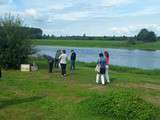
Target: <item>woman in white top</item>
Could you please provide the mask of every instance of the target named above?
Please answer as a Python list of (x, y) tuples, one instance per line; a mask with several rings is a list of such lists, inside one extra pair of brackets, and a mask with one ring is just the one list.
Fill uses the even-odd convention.
[(67, 57), (66, 50), (62, 50), (62, 53), (59, 57), (60, 61), (61, 69), (62, 72), (61, 72), (64, 77), (66, 76), (66, 71)]

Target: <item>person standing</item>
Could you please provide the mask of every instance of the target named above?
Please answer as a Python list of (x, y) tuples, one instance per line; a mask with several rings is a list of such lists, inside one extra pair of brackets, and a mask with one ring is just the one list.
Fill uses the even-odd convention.
[(97, 71), (96, 79), (96, 83), (99, 84), (100, 79), (101, 81), (101, 82), (104, 86), (105, 84), (105, 76), (106, 66), (105, 59), (103, 53), (100, 53), (99, 56), (97, 64), (98, 65), (100, 70), (99, 71), (98, 73)]
[(50, 57), (52, 56), (47, 56), (48, 62), (48, 72), (51, 73), (52, 73), (54, 61), (54, 58)]
[(48, 72), (51, 73), (52, 73), (53, 66), (54, 62), (54, 58), (48, 55), (46, 55), (42, 56), (47, 59), (48, 63)]
[(59, 48), (56, 52), (55, 59), (55, 68), (58, 68), (59, 66), (59, 57), (61, 54), (61, 50)]
[(59, 56), (61, 68), (61, 73), (63, 77), (66, 77), (66, 69), (67, 61), (67, 57), (66, 50), (62, 50), (62, 54)]
[(76, 57), (76, 52), (75, 54), (74, 50), (71, 50), (70, 65), (70, 70), (72, 74), (75, 69), (75, 65)]
[(106, 66), (106, 71), (105, 76), (107, 83), (110, 83), (109, 76), (109, 72), (108, 74), (109, 68), (109, 55), (108, 51), (104, 51), (105, 60)]

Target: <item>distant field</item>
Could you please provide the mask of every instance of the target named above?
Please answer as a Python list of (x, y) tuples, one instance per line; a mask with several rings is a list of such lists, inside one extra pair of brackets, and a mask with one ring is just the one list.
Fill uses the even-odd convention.
[(139, 42), (134, 45), (128, 44), (128, 41), (108, 41), (92, 40), (93, 41), (89, 40), (33, 40), (33, 44), (36, 45), (45, 45), (58, 46), (62, 46), (79, 47), (92, 47), (109, 48), (121, 48), (136, 49), (153, 50), (160, 50), (160, 41), (152, 43), (141, 43)]
[(54, 45), (66, 46), (70, 46), (85, 47), (105, 47), (103, 48), (108, 47), (119, 47), (123, 45), (124, 46), (125, 46), (125, 42), (119, 41), (114, 41), (116, 42), (110, 41), (103, 41), (93, 40), (95, 41), (87, 40), (33, 40), (33, 43), (36, 45), (51, 45), (55, 46)]

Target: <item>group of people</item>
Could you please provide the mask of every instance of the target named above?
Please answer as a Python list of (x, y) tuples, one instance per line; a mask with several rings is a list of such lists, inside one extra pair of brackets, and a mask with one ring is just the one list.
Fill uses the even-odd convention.
[[(61, 69), (61, 73), (63, 77), (66, 77), (66, 69), (68, 57), (66, 53), (66, 50), (62, 49), (58, 49), (56, 53), (55, 58), (50, 57), (50, 56), (48, 57), (49, 69), (49, 73), (51, 73), (53, 68), (53, 64), (55, 68), (59, 68)], [(74, 50), (71, 50), (70, 61), (70, 70), (72, 74), (75, 69), (76, 54)]]
[(104, 85), (107, 83), (105, 82), (110, 83), (108, 71), (109, 69), (109, 53), (106, 51), (105, 50), (103, 54), (102, 52), (100, 53), (99, 54), (97, 64), (96, 69), (95, 69), (97, 73), (96, 78), (96, 83), (99, 84), (100, 82)]
[[(110, 83), (108, 71), (109, 69), (109, 55), (108, 51), (104, 51), (104, 54), (103, 52), (99, 53), (97, 64), (96, 68), (95, 69), (97, 73), (96, 76), (96, 83), (98, 84), (100, 83), (104, 85), (107, 83)], [(61, 73), (63, 77), (66, 77), (66, 69), (68, 57), (66, 53), (66, 50), (58, 49), (57, 51), (54, 60), (53, 58), (49, 56), (48, 58), (49, 66), (49, 72), (52, 72), (53, 67), (53, 63), (54, 63), (54, 67), (56, 68), (60, 68), (61, 69)], [(72, 74), (75, 69), (76, 54), (74, 50), (71, 50), (70, 61), (70, 71)]]

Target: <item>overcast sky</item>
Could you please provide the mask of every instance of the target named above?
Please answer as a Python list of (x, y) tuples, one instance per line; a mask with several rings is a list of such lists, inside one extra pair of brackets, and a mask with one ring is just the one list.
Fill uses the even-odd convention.
[(2, 16), (6, 13), (19, 14), (23, 19), (25, 24), (32, 27), (37, 27), (42, 28), (45, 34), (66, 35), (81, 35), (84, 33), (95, 36), (98, 35), (107, 35), (111, 36), (114, 35), (136, 35), (141, 28), (147, 28), (156, 32), (157, 35), (160, 35), (160, 0), (0, 0), (0, 15)]

